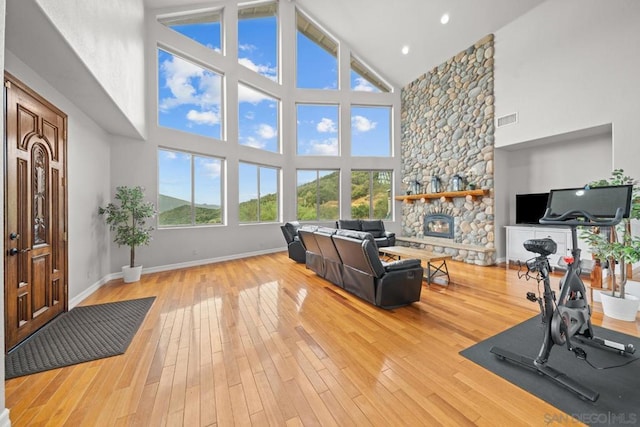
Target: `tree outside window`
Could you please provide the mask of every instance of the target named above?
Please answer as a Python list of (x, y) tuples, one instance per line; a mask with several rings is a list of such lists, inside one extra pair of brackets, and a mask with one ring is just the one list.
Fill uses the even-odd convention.
[(392, 170), (383, 171), (369, 170), (367, 171), (352, 171), (351, 176), (351, 217), (354, 219), (391, 219), (392, 209), (391, 195), (392, 183)]
[(318, 221), (329, 220), (337, 220), (339, 217), (339, 180), (340, 176), (338, 170), (297, 170), (297, 220), (306, 221), (314, 220)]

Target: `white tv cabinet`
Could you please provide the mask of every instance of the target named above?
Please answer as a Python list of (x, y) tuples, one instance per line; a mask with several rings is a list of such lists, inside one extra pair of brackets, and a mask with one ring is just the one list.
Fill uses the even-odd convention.
[[(557, 246), (556, 254), (554, 254), (549, 257), (552, 267), (558, 267), (558, 262), (562, 256), (570, 255), (570, 251), (572, 247), (571, 236), (571, 231), (569, 227), (555, 226), (529, 225), (514, 225), (512, 226), (506, 226), (506, 250), (507, 266), (512, 263), (519, 261), (523, 262), (534, 257), (535, 254), (526, 250), (523, 245), (526, 240), (533, 239), (550, 238), (556, 242)], [(591, 259), (591, 254), (588, 246), (585, 242), (578, 239), (578, 245), (581, 250), (581, 259)], [(578, 228), (578, 237), (580, 232)]]

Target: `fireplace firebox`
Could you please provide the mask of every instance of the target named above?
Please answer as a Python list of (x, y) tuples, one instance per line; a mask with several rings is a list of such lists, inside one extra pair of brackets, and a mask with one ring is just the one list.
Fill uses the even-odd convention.
[(453, 216), (440, 213), (435, 214), (428, 214), (424, 216), (423, 236), (447, 238), (454, 239), (454, 220)]

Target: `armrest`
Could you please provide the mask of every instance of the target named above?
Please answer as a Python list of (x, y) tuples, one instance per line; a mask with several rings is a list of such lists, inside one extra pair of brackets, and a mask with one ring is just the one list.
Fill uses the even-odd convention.
[(386, 272), (402, 270), (412, 268), (421, 267), (421, 261), (418, 259), (403, 259), (387, 263), (383, 263), (384, 268)]
[(395, 234), (397, 233), (393, 232), (385, 231), (384, 234), (384, 236), (388, 238), (393, 237), (395, 237)]

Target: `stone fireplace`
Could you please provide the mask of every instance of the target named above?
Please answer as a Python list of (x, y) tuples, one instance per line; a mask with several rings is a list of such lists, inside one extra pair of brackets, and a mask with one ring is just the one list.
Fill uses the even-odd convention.
[[(440, 188), (434, 189), (427, 184), (422, 190), (425, 197), (416, 196), (402, 202), (402, 232), (397, 241), (409, 246), (452, 255), (453, 259), (480, 265), (490, 265), (495, 263), (493, 180), (494, 145), (493, 36), (489, 35), (425, 74), (403, 88), (401, 95), (402, 179), (404, 183), (415, 181), (423, 183), (440, 182)], [(470, 188), (482, 189), (480, 194), (453, 190)], [(463, 179), (462, 188), (459, 181), (454, 183), (459, 176)], [(402, 194), (410, 189), (401, 187)]]
[(454, 238), (454, 232), (455, 222), (454, 218), (450, 215), (439, 213), (429, 214), (425, 215), (423, 223), (423, 235), (427, 237), (438, 237), (452, 239)]

